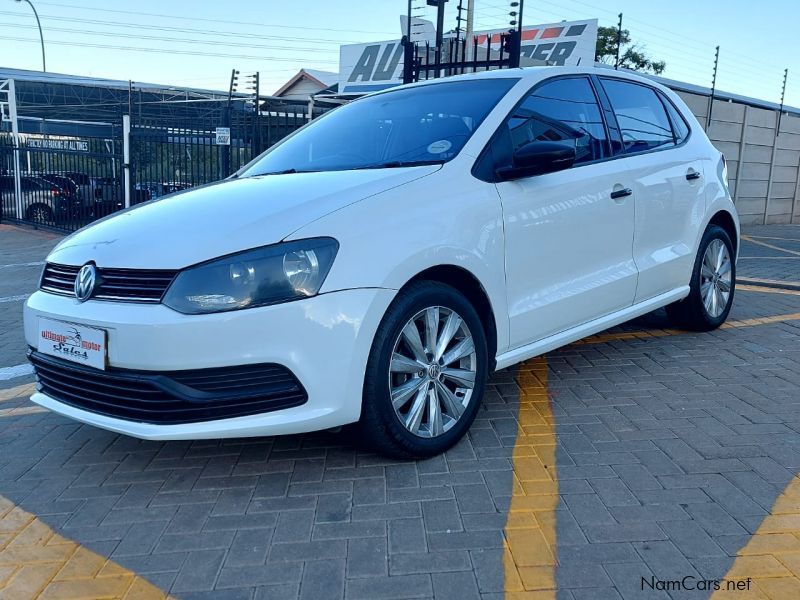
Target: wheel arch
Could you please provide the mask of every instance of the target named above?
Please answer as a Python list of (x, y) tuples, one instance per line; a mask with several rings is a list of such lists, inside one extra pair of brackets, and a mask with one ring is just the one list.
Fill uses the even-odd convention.
[(733, 245), (734, 256), (738, 256), (739, 242), (738, 228), (732, 214), (726, 210), (721, 209), (714, 214), (709, 221), (706, 228), (711, 225), (715, 225), (720, 227), (728, 233)]
[(471, 272), (465, 268), (450, 264), (441, 264), (424, 269), (406, 282), (401, 289), (416, 281), (434, 281), (448, 285), (459, 291), (473, 306), (477, 311), (484, 329), (488, 347), (489, 369), (490, 373), (496, 368), (496, 361), (498, 338), (497, 324), (494, 310), (490, 298), (479, 279)]

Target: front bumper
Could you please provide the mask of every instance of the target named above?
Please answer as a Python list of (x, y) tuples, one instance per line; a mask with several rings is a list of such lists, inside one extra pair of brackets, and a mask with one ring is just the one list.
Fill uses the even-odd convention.
[(99, 427), (145, 439), (195, 439), (290, 434), (329, 428), (353, 422), (359, 418), (364, 371), (376, 329), (396, 291), (381, 289), (356, 289), (328, 293), (304, 300), (266, 307), (208, 315), (182, 315), (164, 306), (95, 301), (80, 303), (70, 298), (39, 292), (34, 293), (25, 303), (24, 318), (26, 340), (32, 348), (37, 348), (38, 318), (43, 317), (107, 329), (108, 335), (108, 363), (111, 368), (151, 371), (175, 371), (267, 363), (283, 365), (294, 374), (307, 392), (308, 400), (300, 406), (254, 415), (172, 425), (133, 421), (76, 408), (38, 391), (31, 398), (34, 402), (63, 415)]

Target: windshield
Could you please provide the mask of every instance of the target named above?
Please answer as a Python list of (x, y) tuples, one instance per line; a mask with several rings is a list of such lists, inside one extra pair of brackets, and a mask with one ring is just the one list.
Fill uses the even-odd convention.
[(283, 173), (398, 167), (445, 162), (455, 157), (494, 106), (518, 80), (510, 78), (457, 81), (400, 89), (363, 98), (333, 110), (272, 148), (248, 167), (240, 176), (250, 176)]

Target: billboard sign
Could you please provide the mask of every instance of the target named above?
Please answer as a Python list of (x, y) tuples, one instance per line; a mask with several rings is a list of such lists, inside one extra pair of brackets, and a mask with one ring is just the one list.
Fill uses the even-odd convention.
[[(598, 23), (596, 19), (577, 21), (564, 21), (559, 23), (525, 26), (522, 33), (521, 64), (549, 64), (563, 66), (590, 65), (594, 63)], [(400, 40), (347, 45), (340, 46), (339, 93), (366, 93), (402, 84), (403, 62), (403, 47)], [(488, 39), (494, 51), (499, 49), (501, 36), (507, 30), (492, 30), (473, 33), (480, 47), (485, 50)]]

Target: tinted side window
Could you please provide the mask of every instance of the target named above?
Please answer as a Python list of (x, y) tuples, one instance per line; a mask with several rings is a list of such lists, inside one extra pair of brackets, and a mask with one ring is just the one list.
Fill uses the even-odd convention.
[(576, 164), (604, 158), (608, 153), (608, 141), (601, 113), (594, 92), (587, 78), (560, 79), (541, 85), (522, 102), (504, 125), (511, 142), (512, 151), (530, 142), (537, 141), (567, 141), (575, 144), (577, 157)]
[(671, 120), (676, 142), (679, 144), (687, 139), (690, 131), (687, 123), (684, 118), (670, 101), (662, 95), (661, 98)]
[(675, 143), (671, 126), (664, 107), (654, 90), (646, 86), (617, 80), (603, 79), (603, 85), (616, 116), (622, 134), (624, 147), (628, 153), (647, 151)]

